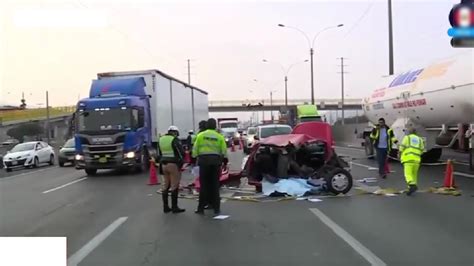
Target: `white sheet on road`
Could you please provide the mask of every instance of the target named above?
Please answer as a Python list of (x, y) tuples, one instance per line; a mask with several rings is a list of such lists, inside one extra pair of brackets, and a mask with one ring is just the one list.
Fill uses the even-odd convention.
[(264, 195), (268, 196), (275, 192), (285, 193), (291, 196), (295, 196), (299, 197), (304, 195), (307, 192), (316, 187), (306, 184), (307, 180), (303, 179), (295, 178), (290, 178), (288, 179), (281, 179), (276, 183), (273, 184), (265, 180), (262, 181), (262, 190)]

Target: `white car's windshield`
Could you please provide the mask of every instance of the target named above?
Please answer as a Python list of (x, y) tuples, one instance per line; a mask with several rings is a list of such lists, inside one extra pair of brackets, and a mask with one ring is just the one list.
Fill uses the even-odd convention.
[(34, 150), (35, 144), (36, 143), (22, 143), (24, 144), (19, 144), (14, 147), (11, 151), (12, 152), (21, 152), (25, 151)]
[(265, 138), (271, 136), (278, 135), (282, 135), (291, 133), (291, 127), (281, 126), (276, 126), (274, 127), (265, 127), (261, 128), (260, 138)]
[(75, 146), (75, 144), (74, 139), (69, 139), (64, 145), (65, 148), (74, 148)]
[(255, 135), (256, 133), (256, 128), (249, 128), (247, 132), (248, 135)]

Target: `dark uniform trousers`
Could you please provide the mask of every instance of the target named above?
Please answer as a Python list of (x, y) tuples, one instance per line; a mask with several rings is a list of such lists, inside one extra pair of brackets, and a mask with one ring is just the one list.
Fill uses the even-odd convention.
[(215, 211), (220, 211), (220, 197), (219, 188), (220, 184), (219, 181), (219, 177), (221, 169), (222, 162), (222, 158), (215, 156), (200, 156), (198, 160), (201, 189), (199, 196), (199, 202), (198, 209), (203, 209), (209, 203)]

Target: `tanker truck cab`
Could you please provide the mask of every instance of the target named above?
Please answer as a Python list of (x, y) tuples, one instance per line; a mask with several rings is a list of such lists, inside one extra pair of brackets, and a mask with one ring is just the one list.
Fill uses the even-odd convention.
[(89, 97), (78, 102), (77, 106), (75, 144), (76, 142), (76, 168), (85, 170), (88, 175), (94, 175), (98, 169), (121, 169), (132, 168), (138, 171), (145, 171), (148, 165), (149, 151), (151, 147), (151, 136), (149, 100), (150, 96), (145, 93), (145, 83), (143, 78), (138, 78), (94, 80), (92, 84)]

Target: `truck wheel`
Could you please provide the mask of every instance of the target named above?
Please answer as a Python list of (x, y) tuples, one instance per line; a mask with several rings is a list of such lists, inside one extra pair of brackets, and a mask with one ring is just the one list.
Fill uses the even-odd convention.
[(97, 171), (97, 169), (86, 168), (85, 171), (88, 176), (92, 176), (96, 175)]
[(140, 160), (138, 164), (135, 168), (135, 171), (139, 173), (148, 171), (149, 167), (149, 158), (148, 153), (146, 149), (143, 149), (140, 153)]
[(366, 136), (365, 139), (364, 143), (365, 153), (367, 157), (367, 158), (372, 159), (375, 157), (374, 154), (374, 147), (372, 142), (368, 136)]
[(50, 166), (54, 165), (55, 159), (54, 160), (54, 155), (50, 155), (49, 165), (52, 165)]
[(352, 187), (353, 183), (352, 175), (347, 171), (343, 169), (339, 168), (336, 168), (326, 174), (325, 178), (327, 189), (330, 192), (336, 194), (336, 195), (341, 193), (345, 194), (349, 192)]

